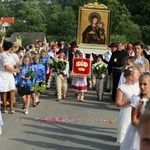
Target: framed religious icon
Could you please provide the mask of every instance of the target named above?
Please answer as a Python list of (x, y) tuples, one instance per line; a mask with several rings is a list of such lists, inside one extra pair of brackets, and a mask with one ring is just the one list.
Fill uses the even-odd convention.
[(77, 40), (78, 45), (83, 44), (81, 45), (86, 45), (86, 44), (90, 46), (91, 45), (95, 46), (102, 45), (109, 45), (110, 41), (111, 22), (111, 11), (108, 7), (103, 4), (100, 4), (97, 2), (93, 3), (90, 3), (86, 5), (83, 6), (85, 7), (79, 7), (78, 25), (78, 29)]

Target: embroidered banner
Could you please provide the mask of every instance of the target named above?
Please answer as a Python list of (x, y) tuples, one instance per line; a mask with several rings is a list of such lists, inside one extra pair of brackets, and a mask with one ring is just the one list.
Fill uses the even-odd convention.
[(91, 60), (90, 59), (80, 58), (74, 58), (73, 61), (73, 74), (76, 75), (80, 75), (89, 76), (91, 73)]

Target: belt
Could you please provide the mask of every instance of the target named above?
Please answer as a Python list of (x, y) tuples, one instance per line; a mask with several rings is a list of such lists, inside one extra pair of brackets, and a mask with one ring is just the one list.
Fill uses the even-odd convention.
[(122, 69), (124, 67), (113, 67), (113, 69)]
[(56, 75), (63, 75), (64, 78), (65, 76), (66, 78), (67, 74), (60, 73)]
[(57, 75), (61, 75), (59, 74), (63, 75), (63, 73), (57, 73)]

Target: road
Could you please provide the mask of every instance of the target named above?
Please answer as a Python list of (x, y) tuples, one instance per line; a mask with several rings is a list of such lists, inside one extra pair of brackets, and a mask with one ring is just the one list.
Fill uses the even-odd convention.
[(41, 95), (41, 101), (39, 105), (35, 108), (31, 106), (29, 111), (29, 115), (23, 114), (21, 100), (18, 96), (15, 105), (16, 114), (2, 114), (4, 123), (2, 136), (1, 134), (0, 138), (0, 150), (118, 150), (120, 145), (116, 144), (117, 128), (117, 122), (119, 109), (115, 105), (111, 100), (110, 95), (107, 93), (104, 94), (104, 100), (101, 102), (97, 101), (96, 94), (95, 90), (89, 90), (85, 95), (85, 102), (83, 103), (76, 100), (73, 92), (69, 88), (68, 95), (68, 99), (60, 102), (56, 102), (56, 97), (53, 90), (47, 90), (45, 94)]

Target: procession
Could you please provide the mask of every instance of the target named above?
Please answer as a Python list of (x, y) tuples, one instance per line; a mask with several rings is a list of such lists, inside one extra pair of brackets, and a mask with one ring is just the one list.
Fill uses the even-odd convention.
[[(40, 118), (35, 118), (40, 124), (61, 126), (81, 126), (83, 122), (91, 124), (85, 128), (91, 127), (95, 123), (96, 129), (92, 128), (91, 132), (97, 131), (101, 122), (103, 128), (109, 124), (108, 129), (114, 129), (111, 125), (114, 124), (116, 130), (111, 141), (114, 144), (112, 148), (107, 144), (102, 148), (100, 143), (94, 147), (92, 143), (94, 149), (106, 149), (135, 150), (150, 150), (150, 89), (150, 46), (140, 39), (135, 39), (131, 42), (124, 42), (120, 40), (113, 42), (110, 39), (110, 30), (109, 26), (111, 21), (109, 17), (112, 11), (104, 5), (96, 3), (89, 3), (83, 7), (79, 7), (79, 19), (77, 36), (77, 40), (66, 41), (63, 39), (53, 40), (46, 42), (40, 38), (38, 32), (39, 39), (35, 38), (33, 44), (27, 36), (31, 44), (23, 45), (23, 38), (21, 38), (22, 33), (13, 40), (8, 40), (5, 36), (1, 36), (0, 45), (0, 103), (1, 107), (0, 114), (0, 138), (5, 136), (6, 131), (4, 130), (5, 122), (10, 122), (16, 115), (20, 119), (13, 119), (13, 121), (21, 122), (27, 118), (32, 120), (35, 112), (40, 116), (39, 109), (44, 107), (45, 115), (47, 111), (54, 110), (50, 113), (60, 113), (62, 117)], [(79, 146), (71, 148), (66, 145), (59, 146), (55, 149), (85, 149)], [(106, 116), (118, 116), (114, 119), (100, 119)], [(95, 111), (94, 117), (98, 119), (90, 119), (91, 110)], [(91, 147), (90, 142), (84, 141), (87, 150)], [(76, 115), (76, 120), (71, 117), (65, 118), (68, 114)], [(80, 118), (85, 112), (86, 118)], [(52, 149), (49, 143), (46, 148)], [(59, 134), (58, 139), (54, 136), (57, 140), (62, 137)], [(104, 135), (101, 133), (103, 138), (103, 136), (108, 132), (104, 131)], [(89, 137), (93, 136), (89, 131)], [(86, 105), (84, 109), (79, 108)], [(103, 108), (106, 104), (107, 110)], [(102, 108), (96, 110), (97, 106)], [(69, 137), (65, 137), (64, 142)], [(73, 110), (72, 106), (77, 107)], [(63, 105), (66, 105), (63, 110)], [(88, 137), (88, 134), (83, 138)], [(37, 149), (42, 150), (42, 147)], [(50, 107), (47, 106), (52, 103)], [(6, 119), (8, 115), (8, 121)], [(108, 17), (105, 16), (107, 13)], [(27, 143), (30, 144), (29, 140)], [(70, 109), (69, 111), (65, 109)]]

